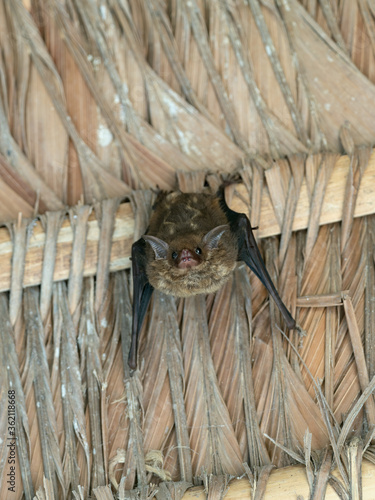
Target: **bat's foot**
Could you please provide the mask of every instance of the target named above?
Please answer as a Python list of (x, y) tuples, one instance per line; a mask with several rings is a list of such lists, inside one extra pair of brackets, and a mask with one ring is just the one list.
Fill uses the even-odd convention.
[(295, 330), (297, 330), (299, 336), (298, 349), (300, 349), (300, 351), (303, 347), (303, 340), (305, 336), (306, 338), (306, 332), (300, 325), (296, 324)]
[(306, 332), (303, 328), (302, 330), (302, 327), (298, 324), (297, 323), (295, 328), (300, 336), (300, 337), (304, 337), (306, 336)]

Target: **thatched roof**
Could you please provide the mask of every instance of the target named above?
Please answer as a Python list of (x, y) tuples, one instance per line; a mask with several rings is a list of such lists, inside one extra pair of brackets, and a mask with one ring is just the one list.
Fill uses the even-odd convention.
[[(231, 498), (248, 498), (250, 485), (258, 498), (282, 497), (277, 485), (290, 475), (296, 478), (287, 493), (315, 497), (338, 494), (342, 498), (373, 498), (375, 491), (375, 305), (375, 153), (375, 7), (373, 1), (219, 0), (78, 0), (0, 0), (0, 10), (0, 274), (0, 498), (155, 498), (162, 499), (204, 498), (203, 490), (189, 489), (204, 482), (209, 499), (223, 499), (231, 476), (246, 476), (231, 486)], [(218, 294), (178, 300), (155, 292), (140, 341), (139, 368), (132, 376), (126, 363), (130, 340), (131, 306), (130, 246), (146, 229), (155, 189), (200, 191), (206, 183), (214, 189), (229, 175), (241, 181), (226, 188), (227, 201), (234, 209), (250, 214), (267, 267), (280, 293), (306, 334), (287, 331), (260, 281), (240, 264), (227, 284)], [(17, 437), (15, 470), (11, 461), (13, 429)]]

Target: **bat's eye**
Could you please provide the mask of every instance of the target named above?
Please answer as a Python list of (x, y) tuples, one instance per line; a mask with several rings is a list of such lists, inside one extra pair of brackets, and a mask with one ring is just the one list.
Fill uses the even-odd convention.
[(201, 247), (200, 249), (198, 246), (195, 250), (195, 253), (199, 255), (200, 254), (202, 253)]
[(178, 254), (177, 252), (173, 252), (172, 255), (172, 259), (176, 260), (175, 259), (177, 258)]

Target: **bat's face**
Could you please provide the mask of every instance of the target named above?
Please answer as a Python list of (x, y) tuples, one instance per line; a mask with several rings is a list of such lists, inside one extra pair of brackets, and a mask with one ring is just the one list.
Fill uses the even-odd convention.
[(192, 233), (174, 238), (167, 242), (154, 236), (145, 235), (143, 239), (151, 246), (148, 255), (147, 276), (151, 285), (165, 293), (180, 297), (186, 297), (197, 294), (216, 292), (227, 281), (236, 264), (237, 256), (237, 244), (231, 233), (228, 225), (220, 225), (205, 234)]

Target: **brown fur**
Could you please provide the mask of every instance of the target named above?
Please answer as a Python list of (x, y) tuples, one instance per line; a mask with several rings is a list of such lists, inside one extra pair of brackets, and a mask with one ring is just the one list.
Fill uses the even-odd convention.
[[(155, 255), (151, 247), (147, 244), (147, 258), (148, 262), (146, 270), (149, 282), (155, 288), (165, 293), (180, 297), (186, 297), (197, 294), (216, 292), (226, 282), (236, 265), (238, 252), (236, 240), (228, 228), (221, 237), (217, 247), (211, 250), (205, 246), (202, 240), (207, 233), (214, 228), (228, 223), (225, 215), (221, 209), (217, 196), (204, 194), (162, 193), (157, 200), (154, 212), (152, 216), (147, 234), (158, 238), (168, 243), (169, 248), (167, 259), (155, 259)], [(172, 257), (172, 252), (179, 252), (185, 248), (190, 250), (194, 253), (197, 247), (202, 248), (201, 261), (197, 266), (190, 269), (179, 269)]]

